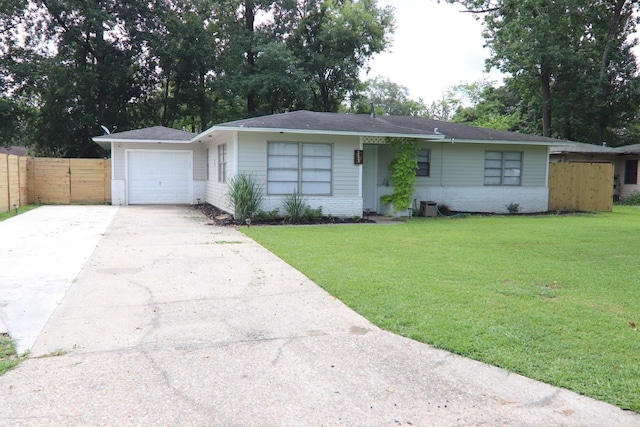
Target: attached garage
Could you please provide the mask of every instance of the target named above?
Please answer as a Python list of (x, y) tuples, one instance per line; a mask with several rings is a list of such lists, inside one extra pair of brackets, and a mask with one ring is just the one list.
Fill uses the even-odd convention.
[(131, 150), (126, 150), (126, 170), (127, 198), (128, 204), (190, 204), (192, 199), (193, 163), (193, 151)]
[(208, 170), (207, 150), (204, 143), (191, 141), (197, 134), (159, 126), (110, 134), (93, 138), (99, 145), (111, 153), (111, 193), (113, 205), (143, 204), (195, 204), (205, 200), (205, 186)]

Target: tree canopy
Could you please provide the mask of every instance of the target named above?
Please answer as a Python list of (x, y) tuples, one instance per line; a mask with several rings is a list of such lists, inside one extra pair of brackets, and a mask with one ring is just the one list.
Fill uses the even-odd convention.
[(101, 125), (111, 129), (125, 130), (156, 124), (198, 132), (217, 122), (281, 111), (286, 108), (337, 111), (343, 101), (360, 88), (359, 75), (373, 56), (385, 49), (394, 28), (393, 8), (377, 6), (377, 0), (153, 0), (149, 1), (12, 0), (0, 3), (0, 139), (5, 143), (31, 144), (38, 154), (67, 157), (100, 155), (99, 149), (90, 138), (101, 133)]
[(539, 133), (545, 135), (600, 144), (605, 141), (621, 142), (637, 120), (640, 91), (636, 59), (631, 49), (636, 43), (632, 36), (636, 29), (640, 3), (632, 0), (563, 0), (550, 2), (543, 0), (448, 0), (449, 3), (459, 3), (483, 20), (485, 27), (484, 36), (492, 54), (486, 66), (496, 68), (509, 75), (511, 91), (515, 89), (529, 109), (538, 111)]

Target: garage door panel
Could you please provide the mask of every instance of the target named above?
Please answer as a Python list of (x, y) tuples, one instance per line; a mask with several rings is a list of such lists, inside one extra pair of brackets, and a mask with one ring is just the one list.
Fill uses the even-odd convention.
[(133, 204), (183, 204), (190, 203), (190, 199), (192, 180), (192, 153), (184, 151), (129, 151), (128, 156), (128, 203)]

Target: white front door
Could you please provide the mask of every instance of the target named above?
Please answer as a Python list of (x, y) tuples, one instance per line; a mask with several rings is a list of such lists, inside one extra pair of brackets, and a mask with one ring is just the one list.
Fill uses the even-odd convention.
[(192, 160), (192, 151), (127, 150), (127, 188), (129, 204), (190, 204), (193, 179)]
[(378, 149), (377, 145), (363, 145), (363, 169), (362, 184), (363, 206), (363, 210), (368, 210), (371, 212), (378, 212), (378, 196), (377, 175), (378, 153)]

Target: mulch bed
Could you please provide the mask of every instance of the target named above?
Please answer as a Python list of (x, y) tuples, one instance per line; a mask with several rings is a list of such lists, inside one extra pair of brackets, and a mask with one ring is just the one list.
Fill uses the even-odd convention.
[[(316, 220), (307, 220), (295, 223), (291, 223), (283, 218), (279, 218), (274, 221), (261, 220), (256, 218), (251, 221), (251, 226), (282, 225), (306, 225), (329, 224), (347, 224), (370, 223), (375, 223), (375, 221), (366, 218), (354, 217), (332, 217), (323, 217)], [(201, 212), (211, 220), (213, 225), (222, 226), (238, 226), (247, 224), (234, 219), (232, 215), (210, 204), (206, 203), (205, 204), (195, 205), (195, 208)]]

